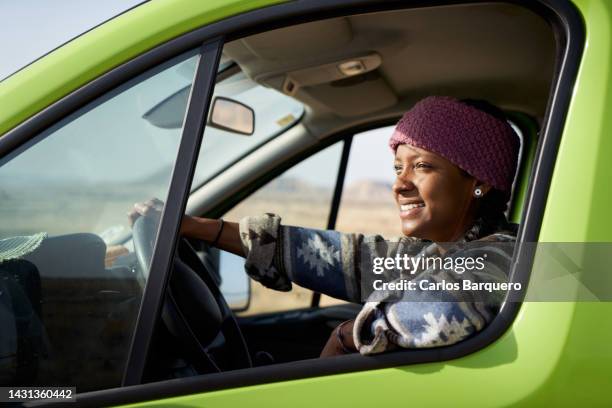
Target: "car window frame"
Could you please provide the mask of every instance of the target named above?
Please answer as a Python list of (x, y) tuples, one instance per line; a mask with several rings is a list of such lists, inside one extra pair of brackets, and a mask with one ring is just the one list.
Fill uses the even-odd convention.
[(152, 339), (157, 321), (160, 314), (178, 239), (180, 223), (185, 210), (195, 169), (196, 160), (201, 145), (203, 132), (211, 101), (217, 69), (220, 60), (223, 41), (222, 37), (203, 43), (200, 49), (200, 57), (188, 100), (187, 110), (183, 126), (181, 140), (170, 183), (166, 202), (162, 212), (150, 265), (149, 278), (146, 284), (124, 375), (123, 386), (141, 384)]
[[(556, 7), (554, 16), (560, 18), (556, 23), (569, 37), (558, 39), (560, 54), (556, 62), (556, 71), (545, 117), (538, 142), (538, 151), (531, 174), (519, 235), (520, 242), (537, 241), (538, 234), (555, 156), (571, 94), (570, 89), (577, 72), (581, 54), (584, 34), (582, 21), (573, 6), (564, 2), (543, 0), (538, 6)], [(409, 364), (448, 360), (472, 353), (483, 348), (497, 339), (510, 327), (520, 308), (521, 303), (508, 303), (490, 326), (474, 338), (441, 350), (426, 350), (412, 351), (409, 358), (402, 358), (401, 352), (380, 355), (378, 362), (365, 362), (366, 358), (356, 355), (344, 356), (334, 362), (335, 368), (320, 360), (306, 360), (272, 366), (249, 369), (254, 374), (231, 372), (199, 376), (200, 382), (195, 377), (192, 383), (184, 385), (183, 392), (199, 392), (294, 379)], [(278, 167), (278, 174), (318, 150), (330, 145), (343, 137), (351, 137), (354, 133), (373, 127), (392, 124), (387, 120), (374, 126), (370, 125), (350, 129), (311, 148), (308, 153), (302, 153)], [(518, 260), (513, 271), (513, 281), (528, 282), (533, 256), (528, 247), (520, 245), (514, 256)], [(220, 215), (251, 192), (221, 204), (210, 213)], [(263, 176), (254, 190), (271, 178)], [(375, 10), (353, 10), (343, 15)], [(449, 3), (436, 1), (432, 6)], [(228, 33), (228, 40), (236, 38)], [(337, 16), (333, 12), (325, 17)], [(530, 4), (518, 1), (529, 8)], [(168, 393), (174, 387), (168, 386)], [(269, 24), (264, 31), (271, 29)], [(394, 7), (383, 7), (388, 10)]]
[[(342, 139), (344, 143), (342, 149), (336, 181), (329, 212), (326, 229), (331, 230), (335, 229), (335, 227), (340, 206), (348, 162), (350, 155), (351, 147), (354, 135), (352, 131), (350, 135)], [(318, 308), (321, 300), (321, 292), (313, 292), (311, 297), (310, 308)], [(340, 141), (335, 142), (340, 144)]]
[[(417, 3), (409, 5), (399, 2), (390, 2), (383, 5), (372, 0), (338, 0), (332, 1), (294, 2), (272, 6), (228, 18), (201, 28), (170, 41), (118, 67), (74, 92), (10, 131), (0, 139), (0, 156), (4, 156), (39, 131), (121, 82), (149, 68), (160, 61), (160, 56), (171, 57), (207, 40), (226, 35), (227, 41), (258, 32), (298, 23), (345, 15), (412, 7), (433, 6), (459, 3), (451, 0), (432, 1), (425, 4)], [(520, 308), (521, 303), (508, 303), (493, 322), (477, 336), (447, 348), (406, 353), (396, 352), (382, 355), (375, 359), (352, 354), (328, 361), (316, 359), (194, 377), (79, 394), (79, 402), (94, 405), (120, 404), (193, 393), (317, 376), (447, 360), (470, 354), (485, 347), (497, 339), (510, 327)], [(559, 52), (555, 66), (555, 75), (536, 153), (519, 234), (519, 242), (537, 241), (555, 160), (584, 46), (585, 33), (584, 24), (575, 6), (564, 0), (540, 0), (536, 2), (508, 1), (521, 4), (541, 15), (550, 22), (556, 32)], [(511, 275), (511, 281), (528, 282), (534, 254), (527, 246), (519, 245), (515, 253), (516, 262)], [(178, 218), (180, 205), (175, 205), (174, 218)], [(157, 285), (165, 285), (156, 276)]]

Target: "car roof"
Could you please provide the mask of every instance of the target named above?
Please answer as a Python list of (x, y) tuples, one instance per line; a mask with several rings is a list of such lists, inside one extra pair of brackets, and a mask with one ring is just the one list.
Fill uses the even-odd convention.
[[(310, 115), (331, 116), (347, 121), (386, 111), (391, 116), (401, 116), (407, 107), (427, 95), (446, 95), (465, 98), (486, 100), (508, 111), (518, 111), (539, 119), (544, 117), (555, 67), (556, 43), (553, 31), (546, 20), (526, 7), (507, 3), (472, 3), (403, 9), (353, 15), (295, 25), (242, 38), (225, 45), (223, 53), (239, 64), (245, 73), (257, 82), (293, 96), (310, 107)], [(360, 63), (365, 68), (360, 75), (342, 75), (340, 65), (347, 63)]]

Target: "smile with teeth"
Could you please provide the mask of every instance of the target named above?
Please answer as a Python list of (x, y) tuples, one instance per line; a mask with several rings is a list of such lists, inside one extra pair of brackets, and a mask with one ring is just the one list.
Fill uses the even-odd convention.
[(426, 205), (423, 203), (415, 203), (411, 204), (408, 204), (400, 205), (400, 211), (408, 211), (412, 210), (416, 208), (424, 207)]

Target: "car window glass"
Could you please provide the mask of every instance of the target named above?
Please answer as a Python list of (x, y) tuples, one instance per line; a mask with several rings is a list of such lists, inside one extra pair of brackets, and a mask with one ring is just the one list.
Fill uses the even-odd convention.
[(42, 133), (0, 161), (0, 300), (0, 377), (4, 383), (28, 385), (72, 385), (81, 392), (102, 388), (120, 386), (123, 372), (148, 270), (140, 267), (132, 246), (126, 241), (131, 233), (127, 215), (134, 203), (153, 197), (165, 199), (180, 141), (181, 128), (165, 128), (154, 125), (147, 117), (147, 112), (178, 90), (191, 86), (199, 56), (191, 51), (145, 73), (92, 102)]
[[(326, 229), (338, 172), (343, 142), (339, 142), (317, 153), (286, 171), (261, 188), (224, 215), (224, 219), (237, 222), (244, 217), (272, 213), (281, 216), (283, 224), (322, 229)], [(309, 307), (312, 297), (311, 291), (294, 284), (291, 292), (281, 292), (268, 289), (257, 282), (252, 282), (251, 304), (244, 314), (253, 314)], [(220, 272), (226, 282), (233, 276), (238, 278), (244, 274), (244, 259), (221, 250), (220, 263)], [(227, 291), (231, 292), (232, 283), (224, 282)]]
[(255, 113), (255, 127), (254, 134), (247, 136), (206, 125), (202, 147), (200, 151), (191, 189), (196, 189), (216, 174), (226, 168), (263, 143), (283, 132), (297, 122), (302, 116), (304, 109), (301, 103), (277, 91), (257, 84), (247, 77), (243, 72), (239, 72), (217, 83), (214, 90), (213, 99), (218, 96), (235, 100), (252, 108)]

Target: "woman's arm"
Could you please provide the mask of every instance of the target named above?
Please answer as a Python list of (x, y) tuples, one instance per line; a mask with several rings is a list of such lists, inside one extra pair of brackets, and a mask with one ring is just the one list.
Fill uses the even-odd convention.
[[(362, 301), (361, 281), (362, 267), (369, 265), (372, 257), (386, 256), (396, 252), (415, 254), (422, 248), (422, 242), (414, 238), (403, 237), (391, 242), (378, 235), (365, 236), (361, 234), (351, 234), (330, 230), (323, 230), (281, 225), (281, 218), (273, 214), (266, 214), (261, 216), (247, 217), (240, 221), (240, 234), (246, 257), (245, 269), (250, 276), (267, 287), (283, 291), (291, 290), (291, 281), (303, 287), (337, 298), (358, 303)], [(372, 247), (371, 243), (384, 243), (375, 246), (374, 250), (362, 250)]]
[(347, 354), (355, 353), (357, 349), (353, 339), (353, 330), (354, 320), (349, 320), (342, 323), (333, 330), (328, 340), (320, 354), (320, 357), (329, 357)]
[[(243, 257), (245, 256), (240, 237), (238, 224), (234, 222), (228, 222), (217, 219), (202, 218), (185, 215), (181, 223), (180, 234), (186, 237), (202, 240), (210, 244), (214, 242), (216, 247)], [(155, 197), (145, 202), (134, 204), (133, 208), (128, 214), (128, 220), (131, 226), (141, 216), (149, 216), (159, 219), (164, 206), (163, 202)]]
[(212, 243), (220, 232), (220, 234), (215, 244), (218, 249), (230, 252), (239, 256), (245, 256), (241, 242), (238, 223), (225, 221), (218, 219), (214, 219), (195, 217), (184, 215), (180, 232), (183, 236), (204, 241), (208, 243)]

